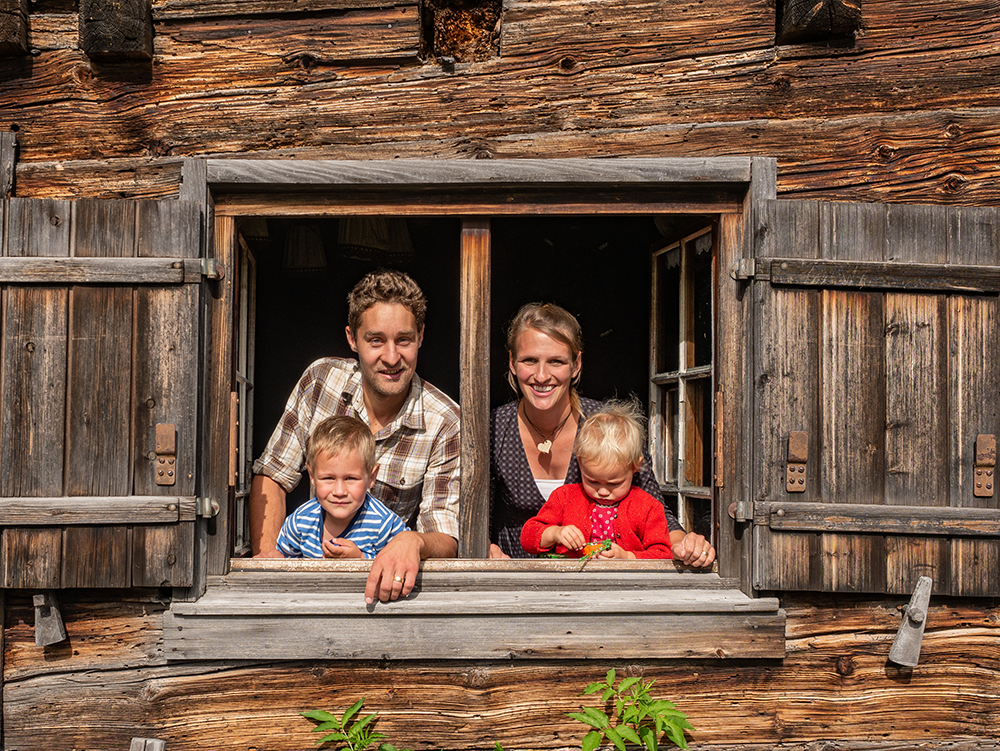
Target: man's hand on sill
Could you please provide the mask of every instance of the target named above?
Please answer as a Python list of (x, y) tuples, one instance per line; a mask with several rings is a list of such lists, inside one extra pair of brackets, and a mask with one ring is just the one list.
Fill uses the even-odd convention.
[(264, 559), (282, 559), (285, 557), (277, 549), (273, 548), (267, 551), (263, 551), (253, 556), (253, 558)]
[(420, 561), (429, 558), (453, 558), (457, 553), (457, 542), (449, 535), (437, 532), (422, 533), (411, 531), (406, 531), (394, 536), (375, 558), (367, 582), (364, 595), (366, 603), (371, 604), (376, 598), (385, 602), (407, 596), (412, 590), (416, 582)]

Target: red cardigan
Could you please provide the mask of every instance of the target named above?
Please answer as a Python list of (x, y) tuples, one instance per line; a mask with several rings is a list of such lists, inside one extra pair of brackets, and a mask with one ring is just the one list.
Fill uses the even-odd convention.
[[(672, 549), (663, 505), (656, 499), (641, 489), (633, 486), (630, 491), (617, 505), (617, 515), (613, 523), (614, 531), (614, 542), (640, 559), (672, 559)], [(580, 529), (585, 539), (589, 540), (592, 528), (590, 516), (594, 501), (587, 497), (579, 483), (558, 487), (537, 514), (523, 525), (521, 533), (521, 545), (528, 553), (536, 554), (552, 551), (540, 547), (542, 532), (549, 526), (574, 525)], [(582, 551), (571, 551), (561, 545), (556, 545), (554, 552), (578, 558), (582, 555)]]

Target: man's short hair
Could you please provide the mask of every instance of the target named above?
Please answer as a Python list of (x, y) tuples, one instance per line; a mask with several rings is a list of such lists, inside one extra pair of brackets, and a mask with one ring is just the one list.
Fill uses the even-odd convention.
[(426, 298), (420, 288), (410, 276), (400, 271), (388, 269), (380, 269), (368, 274), (359, 281), (348, 295), (348, 324), (354, 334), (358, 332), (363, 314), (376, 303), (398, 303), (411, 312), (414, 317), (418, 333), (423, 328), (426, 312)]
[(602, 408), (585, 419), (578, 432), (574, 449), (578, 461), (600, 469), (609, 469), (613, 467), (632, 467), (634, 472), (641, 462), (644, 437), (641, 407), (634, 401), (613, 400), (605, 403)]
[(361, 456), (367, 472), (371, 473), (375, 466), (375, 442), (369, 426), (357, 418), (344, 415), (336, 415), (322, 420), (314, 429), (308, 441), (306, 462), (310, 470), (315, 470), (317, 459), (322, 451), (332, 456), (337, 456), (357, 450)]

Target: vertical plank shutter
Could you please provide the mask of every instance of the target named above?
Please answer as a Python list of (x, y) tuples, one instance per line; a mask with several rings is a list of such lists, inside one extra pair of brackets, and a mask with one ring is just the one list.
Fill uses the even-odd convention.
[[(920, 576), (931, 576), (936, 594), (996, 596), (1000, 588), (1000, 491), (987, 498), (974, 494), (977, 436), (1000, 434), (1000, 213), (995, 209), (770, 200), (752, 267), (742, 271), (751, 278), (755, 321), (752, 385), (753, 495), (742, 511), (753, 523), (755, 589), (909, 594)], [(785, 480), (792, 432), (807, 434), (808, 452), (799, 492), (790, 492)]]
[[(9, 199), (3, 202), (3, 240), (0, 257), (0, 381), (4, 400), (0, 409), (0, 569), (4, 588), (191, 586), (193, 577), (199, 363), (199, 323), (201, 206), (187, 201), (154, 201)], [(176, 427), (175, 484), (157, 485), (156, 425)]]

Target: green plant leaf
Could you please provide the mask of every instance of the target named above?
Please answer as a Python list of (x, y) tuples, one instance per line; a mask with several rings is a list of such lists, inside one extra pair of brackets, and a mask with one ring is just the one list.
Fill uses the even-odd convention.
[(616, 729), (611, 727), (609, 727), (604, 729), (604, 735), (613, 742), (620, 751), (627, 751), (624, 739)]
[(582, 741), (581, 751), (595, 751), (599, 746), (603, 735), (596, 730), (592, 730), (585, 735)]
[(605, 688), (605, 684), (596, 682), (590, 684), (586, 687), (582, 693), (585, 695), (593, 694), (597, 691)]
[(329, 722), (324, 722), (318, 725), (311, 730), (314, 732), (324, 732), (335, 729), (338, 730), (342, 730), (342, 729), (338, 721), (331, 721)]
[(503, 747), (502, 746), (499, 742), (495, 742), (494, 751), (504, 751)]
[(568, 716), (592, 727), (598, 729), (603, 729), (610, 726), (610, 721), (607, 715), (600, 711), (592, 708), (583, 708), (583, 712), (573, 713), (567, 713)]
[(343, 726), (346, 726), (350, 720), (360, 709), (364, 703), (365, 699), (364, 697), (346, 710), (343, 715), (341, 721)]
[(337, 722), (336, 716), (327, 711), (319, 710), (309, 710), (311, 711), (300, 712), (299, 714), (309, 719), (321, 722)]
[(687, 741), (681, 729), (672, 725), (668, 725), (666, 729), (666, 734), (669, 739), (678, 746), (683, 749), (687, 749), (688, 745)]
[(631, 677), (622, 680), (618, 687), (618, 692), (623, 692), (632, 686), (639, 682), (640, 679), (636, 677)]
[(328, 742), (335, 741), (347, 741), (348, 739), (346, 735), (340, 732), (336, 733), (330, 734), (316, 742), (316, 745), (320, 745)]
[(638, 733), (642, 741), (642, 743), (648, 751), (657, 751), (658, 745), (657, 739), (658, 735), (650, 726), (643, 726), (638, 729)]
[(616, 727), (616, 731), (627, 741), (634, 744), (641, 744), (641, 740), (635, 729), (627, 725), (620, 725)]
[(616, 674), (614, 668), (608, 670), (606, 677), (606, 682), (609, 686), (613, 684), (615, 679)]

